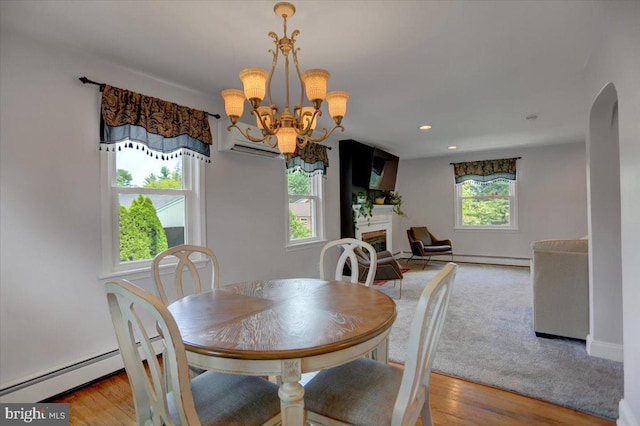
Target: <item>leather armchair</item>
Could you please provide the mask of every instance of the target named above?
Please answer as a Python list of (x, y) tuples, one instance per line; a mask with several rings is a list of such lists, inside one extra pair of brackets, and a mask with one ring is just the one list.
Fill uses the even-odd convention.
[[(401, 298), (401, 290), (403, 275), (401, 267), (390, 251), (382, 251), (377, 253), (377, 263), (374, 277), (374, 281), (387, 280), (400, 280), (399, 293), (399, 298)], [(358, 274), (360, 278), (360, 281), (363, 281), (367, 275), (371, 266), (370, 258), (364, 251), (357, 247), (354, 251), (355, 252), (358, 264)]]
[(432, 256), (437, 255), (451, 255), (453, 261), (452, 241), (448, 239), (440, 240), (430, 233), (427, 227), (412, 227), (406, 230), (412, 252), (411, 261), (415, 255), (416, 256), (426, 260), (423, 265), (423, 270), (426, 265)]

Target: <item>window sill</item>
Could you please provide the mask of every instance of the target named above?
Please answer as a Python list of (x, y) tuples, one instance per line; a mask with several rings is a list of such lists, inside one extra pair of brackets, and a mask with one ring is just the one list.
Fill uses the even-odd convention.
[(324, 246), (327, 242), (326, 238), (321, 240), (317, 240), (295, 243), (290, 243), (286, 245), (285, 250), (288, 251), (292, 251), (317, 247)]
[[(141, 268), (103, 273), (97, 277), (101, 280), (107, 280), (123, 278), (131, 280), (137, 280), (154, 277), (151, 267), (141, 267)], [(167, 275), (173, 273), (178, 262), (174, 262), (172, 263), (161, 263), (160, 267), (161, 275)], [(193, 262), (198, 269), (204, 268), (208, 262), (207, 258), (202, 260), (194, 260)]]
[(483, 226), (475, 227), (460, 227), (456, 226), (453, 231), (461, 231), (466, 232), (470, 231), (489, 232), (510, 232), (514, 233), (519, 232), (519, 227), (481, 227)]

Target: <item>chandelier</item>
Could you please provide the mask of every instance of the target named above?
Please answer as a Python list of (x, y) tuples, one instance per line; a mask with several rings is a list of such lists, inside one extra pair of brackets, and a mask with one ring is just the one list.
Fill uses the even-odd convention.
[[(227, 129), (237, 128), (248, 140), (255, 142), (266, 142), (272, 147), (277, 146), (281, 153), (294, 153), (297, 146), (301, 148), (310, 142), (319, 142), (324, 140), (338, 128), (344, 131), (341, 121), (346, 113), (346, 106), (349, 96), (348, 92), (340, 91), (327, 92), (327, 84), (330, 74), (326, 69), (311, 69), (301, 73), (299, 68), (297, 54), (299, 48), (295, 47), (295, 38), (301, 31), (295, 30), (287, 37), (287, 19), (295, 14), (295, 6), (287, 2), (280, 2), (274, 5), (274, 13), (283, 18), (284, 35), (280, 38), (272, 31), (268, 35), (274, 39), (275, 49), (269, 49), (273, 56), (271, 72), (261, 68), (249, 68), (242, 70), (239, 74), (244, 90), (230, 89), (222, 91), (225, 104), (225, 111), (231, 122)], [(282, 111), (272, 102), (271, 84), (280, 52), (284, 58), (284, 63), (286, 94), (286, 102)], [(262, 135), (255, 136), (251, 134), (249, 126), (243, 131), (238, 125), (239, 118), (243, 114), (245, 98), (250, 102), (251, 112), (256, 118), (257, 126)], [(290, 108), (289, 68), (290, 62), (291, 55), (300, 84), (300, 103), (293, 106), (293, 112)], [(327, 99), (329, 115), (333, 118), (335, 125), (331, 130), (324, 128), (318, 137), (313, 136), (318, 117), (322, 115), (321, 106), (324, 99)], [(311, 105), (304, 106), (304, 93)], [(266, 105), (261, 105), (266, 93)]]

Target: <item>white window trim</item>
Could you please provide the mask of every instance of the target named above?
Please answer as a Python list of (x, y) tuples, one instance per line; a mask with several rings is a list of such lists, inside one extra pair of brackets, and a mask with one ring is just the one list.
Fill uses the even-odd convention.
[[(462, 207), (461, 186), (454, 183), (454, 207), (455, 217), (454, 230), (471, 231), (495, 231), (502, 232), (504, 231), (511, 232), (519, 230), (518, 223), (518, 180), (513, 181), (509, 181), (511, 186), (511, 194), (508, 198), (510, 199), (510, 207), (509, 212), (511, 223), (509, 226), (492, 225), (464, 225), (462, 222)], [(496, 198), (505, 198), (500, 196)]]
[(312, 193), (318, 195), (301, 196), (316, 201), (312, 203), (314, 210), (312, 217), (312, 221), (316, 230), (316, 236), (292, 241), (291, 242), (289, 228), (289, 198), (287, 173), (285, 173), (284, 178), (285, 198), (284, 196), (285, 216), (285, 248), (287, 251), (311, 247), (326, 243), (325, 216), (325, 204), (324, 206), (325, 193), (324, 176), (319, 174), (312, 177), (311, 181), (312, 189)]
[[(148, 275), (153, 260), (148, 260), (119, 263), (118, 194), (130, 192), (135, 193), (144, 193), (150, 190), (143, 188), (119, 188), (117, 192), (113, 190), (116, 179), (116, 152), (102, 150), (100, 154), (101, 206), (102, 258), (102, 270), (99, 279), (137, 275), (144, 272)], [(183, 162), (183, 179), (184, 189), (178, 191), (185, 196), (185, 244), (206, 245), (205, 198), (205, 171), (201, 162), (192, 156), (182, 156)], [(153, 193), (161, 193), (165, 191), (172, 194), (176, 194), (176, 190), (162, 190), (155, 189)]]

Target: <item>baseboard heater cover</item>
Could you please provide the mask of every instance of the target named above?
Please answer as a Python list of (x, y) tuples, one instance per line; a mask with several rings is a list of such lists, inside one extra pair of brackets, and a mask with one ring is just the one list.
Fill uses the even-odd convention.
[[(481, 255), (457, 254), (454, 251), (453, 258), (453, 262), (464, 263), (468, 263), (491, 264), (511, 266), (530, 266), (531, 258), (514, 257)], [(440, 261), (451, 261), (452, 257), (451, 255), (440, 255), (438, 256), (434, 256), (430, 259)], [(412, 253), (403, 251), (399, 257), (407, 259), (412, 257)], [(415, 256), (414, 259), (422, 259), (422, 258)]]
[[(80, 387), (124, 368), (119, 349), (110, 351), (29, 379), (11, 385), (0, 389), (0, 402), (6, 403), (17, 402), (40, 402), (73, 389)], [(157, 336), (151, 339), (157, 354), (162, 351), (161, 338)], [(88, 367), (94, 367), (91, 371)]]

